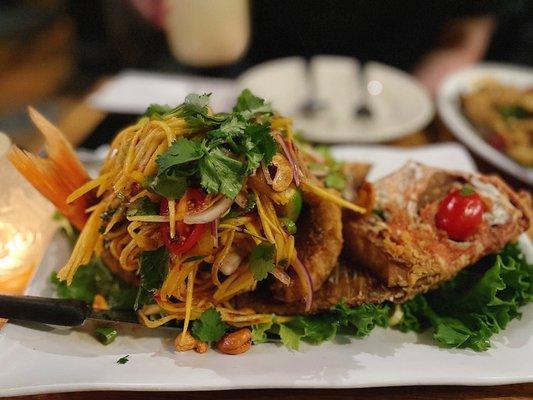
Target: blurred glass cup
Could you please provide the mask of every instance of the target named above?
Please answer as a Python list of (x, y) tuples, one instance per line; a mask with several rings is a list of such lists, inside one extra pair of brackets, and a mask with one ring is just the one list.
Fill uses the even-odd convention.
[(54, 206), (32, 187), (5, 157), (11, 145), (9, 137), (0, 132), (0, 293), (9, 294), (22, 293), (35, 268), (40, 261), (57, 227), (52, 218), (54, 210)]
[(171, 51), (177, 60), (186, 65), (194, 67), (215, 67), (227, 65), (235, 62), (243, 56), (250, 42), (250, 21), (249, 0), (165, 0), (164, 5), (164, 26)]

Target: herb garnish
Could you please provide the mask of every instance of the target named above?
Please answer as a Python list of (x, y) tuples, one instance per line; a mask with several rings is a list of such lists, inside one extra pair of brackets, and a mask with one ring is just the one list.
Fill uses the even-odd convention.
[[(199, 180), (202, 187), (209, 193), (221, 193), (232, 200), (238, 194), (242, 187), (246, 176), (252, 174), (262, 161), (269, 166), (277, 149), (275, 140), (271, 137), (268, 117), (272, 112), (271, 107), (261, 99), (253, 95), (248, 89), (241, 93), (232, 113), (209, 114), (209, 95), (189, 95), (184, 104), (162, 114), (156, 111), (157, 107), (147, 111), (148, 116), (176, 116), (185, 118), (192, 129), (204, 129), (206, 133), (203, 139), (178, 138), (168, 150), (157, 157), (158, 173), (146, 184), (150, 189), (166, 198), (175, 199), (182, 197), (190, 179)], [(260, 121), (252, 119), (258, 113), (263, 113)]]
[(275, 245), (268, 243), (260, 243), (255, 246), (252, 251), (250, 255), (249, 261), (250, 265), (250, 269), (254, 277), (258, 281), (260, 281), (267, 278), (269, 272), (271, 272), (274, 268)]
[[(345, 163), (335, 160), (331, 154), (329, 146), (320, 145), (315, 147), (314, 150), (321, 154), (325, 161), (325, 163), (321, 164), (317, 164), (316, 167), (322, 170), (325, 169), (326, 177), (325, 175), (324, 183), (327, 187), (331, 187), (340, 191), (344, 190), (346, 187), (346, 177), (342, 170)], [(313, 168), (313, 165), (310, 166)]]
[(122, 365), (127, 363), (128, 361), (129, 363), (129, 355), (126, 355), (126, 356), (119, 358), (116, 362), (117, 364), (121, 364)]
[(211, 308), (202, 313), (199, 319), (193, 321), (191, 332), (194, 337), (205, 342), (209, 342), (218, 341), (225, 333), (228, 327), (222, 320), (220, 312), (213, 308)]
[(152, 202), (146, 195), (129, 206), (127, 213), (127, 216), (151, 215), (155, 215), (159, 214), (159, 204)]
[(146, 251), (141, 253), (139, 259), (139, 266), (140, 283), (133, 309), (136, 310), (145, 304), (149, 304), (153, 302), (153, 294), (155, 290), (160, 288), (168, 272), (169, 256), (166, 247), (163, 246), (158, 249), (153, 251)]

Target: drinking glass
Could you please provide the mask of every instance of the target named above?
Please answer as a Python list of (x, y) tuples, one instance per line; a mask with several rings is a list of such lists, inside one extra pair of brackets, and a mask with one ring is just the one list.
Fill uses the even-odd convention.
[(9, 294), (22, 293), (35, 268), (40, 261), (58, 225), (52, 220), (54, 206), (30, 185), (8, 160), (6, 156), (11, 144), (9, 137), (0, 132), (0, 293)]

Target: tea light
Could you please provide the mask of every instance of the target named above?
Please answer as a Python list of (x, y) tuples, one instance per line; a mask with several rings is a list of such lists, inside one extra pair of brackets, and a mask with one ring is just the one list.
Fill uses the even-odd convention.
[(9, 138), (4, 134), (0, 132), (0, 269), (0, 293), (16, 294), (23, 291), (35, 267), (40, 261), (48, 244), (57, 228), (57, 224), (52, 219), (54, 206), (32, 187), (16, 170), (7, 159), (6, 155), (11, 145)]

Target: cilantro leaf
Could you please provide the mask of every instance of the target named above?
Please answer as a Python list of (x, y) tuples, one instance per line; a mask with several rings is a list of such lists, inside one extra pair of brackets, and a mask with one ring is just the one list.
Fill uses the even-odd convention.
[(227, 324), (222, 321), (220, 312), (213, 307), (203, 312), (199, 319), (193, 321), (191, 332), (194, 337), (202, 341), (207, 342), (218, 341), (225, 333), (228, 327)]
[(153, 103), (149, 106), (144, 114), (144, 116), (152, 117), (157, 116), (161, 116), (171, 112), (172, 108), (170, 106), (166, 105), (162, 105)]
[(181, 198), (184, 194), (187, 188), (187, 177), (182, 175), (175, 169), (169, 169), (167, 170), (160, 170), (156, 176), (148, 183), (148, 187), (154, 192), (168, 199), (172, 199), (173, 200)]
[(263, 343), (267, 341), (267, 337), (266, 332), (270, 329), (271, 329), (273, 325), (273, 321), (269, 321), (271, 322), (258, 324), (252, 326), (252, 342), (255, 344)]
[(332, 156), (330, 147), (325, 145), (319, 145), (312, 148), (324, 158), (325, 162), (323, 163), (311, 164), (311, 169), (327, 173), (323, 183), (328, 187), (336, 189), (340, 191), (344, 190), (346, 187), (346, 177), (343, 171), (344, 162), (338, 161)]
[(235, 106), (233, 111), (242, 115), (243, 119), (248, 120), (254, 115), (258, 113), (272, 113), (271, 105), (267, 103), (262, 99), (252, 94), (252, 92), (248, 89), (244, 89), (241, 93), (238, 98)]
[(200, 95), (195, 93), (190, 93), (192, 94), (187, 95), (185, 99), (184, 104), (188, 111), (192, 113), (200, 113), (198, 114), (207, 113), (209, 104), (211, 94), (205, 94)]
[(325, 178), (324, 182), (326, 186), (332, 188), (336, 189), (340, 191), (344, 190), (346, 187), (346, 180), (345, 175), (339, 172), (333, 172), (329, 174)]
[(122, 364), (120, 365), (126, 364), (129, 360), (129, 355), (126, 355), (126, 356), (120, 358), (115, 362), (118, 364)]
[(259, 165), (260, 161), (263, 161), (266, 165), (270, 165), (273, 157), (276, 153), (277, 149), (276, 143), (270, 132), (268, 125), (255, 124), (247, 127), (245, 131), (246, 138), (250, 141), (247, 145), (248, 150), (246, 154), (248, 161), (248, 173), (253, 172)]
[(183, 105), (179, 106), (177, 114), (178, 115), (185, 118), (190, 128), (197, 128), (214, 127), (218, 126), (228, 118), (228, 115), (223, 113), (209, 115), (209, 102), (210, 94), (199, 95), (194, 93), (187, 96)]
[(158, 156), (156, 161), (160, 170), (166, 170), (171, 167), (191, 162), (197, 160), (203, 156), (203, 153), (198, 143), (185, 138), (179, 138), (173, 142), (169, 149), (163, 154)]
[(210, 139), (222, 139), (227, 140), (242, 135), (244, 132), (247, 124), (233, 116), (224, 123), (217, 129), (211, 131), (207, 134)]
[(254, 247), (250, 255), (250, 269), (255, 279), (258, 281), (264, 280), (268, 275), (274, 268), (275, 245), (269, 243), (260, 243)]
[(134, 306), (135, 310), (152, 301), (152, 296), (156, 289), (160, 288), (168, 272), (169, 256), (168, 252), (164, 246), (163, 246), (156, 250), (141, 252), (139, 259), (139, 268), (140, 284)]
[(234, 199), (241, 189), (244, 181), (244, 172), (245, 168), (243, 162), (232, 158), (219, 148), (215, 148), (207, 153), (203, 158), (199, 160), (198, 166), (201, 177), (201, 185), (206, 189), (208, 193), (221, 193), (230, 199)]
[(130, 205), (127, 212), (127, 216), (146, 215), (155, 215), (159, 213), (159, 204), (152, 202), (146, 195)]

